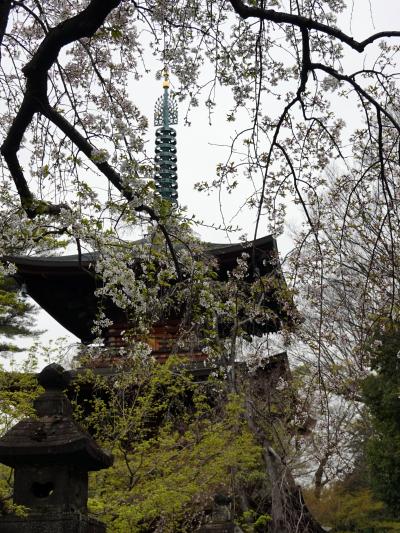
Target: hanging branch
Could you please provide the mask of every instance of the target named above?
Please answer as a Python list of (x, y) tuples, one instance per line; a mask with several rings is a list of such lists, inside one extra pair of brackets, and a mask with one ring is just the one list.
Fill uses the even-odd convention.
[[(121, 0), (110, 0), (106, 2), (99, 0), (92, 0), (85, 10), (49, 30), (30, 62), (22, 70), (26, 78), (26, 88), (23, 101), (17, 113), (1, 148), (1, 153), (4, 157), (17, 188), (23, 207), (30, 218), (34, 218), (40, 214), (59, 215), (62, 209), (69, 208), (64, 204), (56, 205), (36, 199), (29, 188), (17, 155), (21, 145), (23, 137), (35, 114), (40, 112), (66, 135), (76, 147), (88, 157), (95, 164), (98, 169), (129, 202), (135, 199), (131, 189), (123, 185), (122, 178), (111, 166), (108, 162), (97, 162), (93, 156), (95, 149), (79, 131), (62, 115), (49, 104), (47, 91), (48, 71), (56, 61), (61, 50), (65, 46), (84, 37), (91, 37), (100, 28), (111, 11), (120, 5)], [(157, 222), (166, 240), (177, 274), (178, 280), (182, 279), (181, 269), (170, 236), (154, 210), (144, 205), (134, 207), (137, 212), (146, 212), (153, 221)], [(1, 9), (0, 11), (0, 31), (1, 27)]]
[(46, 202), (36, 200), (29, 188), (17, 155), (21, 145), (23, 137), (35, 114), (49, 108), (47, 91), (48, 71), (56, 61), (61, 50), (65, 46), (84, 37), (90, 37), (101, 27), (109, 13), (120, 4), (122, 0), (110, 0), (106, 2), (99, 0), (92, 0), (86, 8), (75, 16), (62, 22), (53, 28), (49, 30), (31, 60), (22, 70), (26, 78), (26, 87), (22, 103), (16, 115), (0, 150), (7, 164), (18, 191), (22, 205), (29, 217), (33, 218), (40, 214), (47, 214), (56, 215), (60, 213), (61, 209), (67, 207), (63, 204), (56, 205)]
[(256, 18), (279, 24), (286, 24), (295, 26), (302, 30), (314, 30), (325, 34), (335, 38), (347, 45), (357, 52), (363, 52), (367, 46), (382, 38), (396, 37), (400, 37), (400, 31), (385, 31), (376, 33), (362, 41), (358, 41), (340, 30), (336, 27), (321, 23), (313, 19), (304, 16), (287, 13), (279, 12), (272, 9), (264, 9), (260, 7), (249, 6), (243, 3), (242, 0), (229, 0), (235, 12), (243, 19), (252, 18)]
[[(262, 21), (269, 21), (276, 24), (293, 26), (300, 30), (302, 39), (302, 50), (301, 55), (298, 59), (299, 67), (299, 83), (296, 95), (286, 103), (275, 126), (264, 169), (260, 197), (258, 201), (258, 210), (254, 235), (254, 240), (256, 238), (264, 200), (269, 169), (272, 164), (272, 157), (276, 146), (282, 150), (279, 139), (285, 120), (289, 119), (289, 114), (296, 104), (300, 105), (304, 117), (307, 121), (303, 97), (306, 93), (309, 74), (320, 71), (351, 87), (362, 101), (368, 102), (375, 111), (377, 120), (378, 138), (382, 139), (384, 125), (380, 117), (384, 117), (400, 136), (400, 125), (396, 116), (381, 104), (373, 92), (365, 89), (356, 81), (357, 75), (365, 71), (358, 72), (347, 75), (329, 65), (312, 61), (310, 45), (310, 31), (317, 32), (334, 38), (359, 53), (363, 53), (366, 47), (383, 38), (400, 37), (400, 31), (385, 31), (376, 33), (361, 42), (355, 39), (336, 27), (321, 23), (311, 18), (296, 14), (282, 12), (246, 4), (241, 0), (229, 0), (237, 16), (243, 19), (255, 18)], [(381, 174), (383, 181), (385, 176), (383, 160), (383, 145), (381, 141), (378, 145), (378, 154), (381, 166)], [(285, 159), (292, 173), (293, 165), (289, 154), (285, 151)], [(310, 223), (309, 215), (300, 195), (299, 199)], [(392, 194), (386, 183), (385, 188), (390, 203)], [(323, 128), (326, 133), (331, 137), (325, 126), (319, 121), (313, 117)], [(331, 139), (341, 156), (341, 152), (335, 141)], [(398, 145), (399, 161), (400, 159), (400, 141)], [(297, 195), (301, 193), (296, 189)]]
[(0, 3), (0, 60), (1, 58), (1, 49), (2, 43), (6, 29), (10, 12), (11, 8), (12, 1), (10, 0), (2, 0)]

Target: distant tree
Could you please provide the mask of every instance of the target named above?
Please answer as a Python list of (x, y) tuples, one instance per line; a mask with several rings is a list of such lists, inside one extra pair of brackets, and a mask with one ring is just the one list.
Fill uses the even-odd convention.
[[(18, 421), (25, 417), (33, 415), (33, 400), (36, 398), (40, 391), (34, 372), (37, 372), (37, 361), (36, 354), (31, 354), (32, 357), (25, 359), (19, 367), (22, 372), (15, 372), (5, 371), (0, 363), (0, 437)], [(23, 512), (23, 509), (18, 506), (13, 505), (12, 501), (13, 489), (13, 474), (12, 469), (0, 464), (0, 514), (6, 514), (12, 512)]]
[[(286, 273), (299, 297), (298, 306), (304, 319), (297, 329), (293, 341), (292, 353), (294, 361), (303, 369), (305, 394), (310, 398), (310, 410), (317, 423), (302, 453), (310, 472), (314, 472), (315, 494), (323, 494), (323, 488), (351, 474), (359, 458), (357, 449), (354, 445), (354, 427), (363, 420), (368, 421), (362, 391), (362, 383), (371, 371), (371, 340), (382, 323), (399, 320), (398, 302), (400, 274), (398, 255), (400, 240), (398, 219), (400, 215), (398, 202), (394, 202), (388, 207), (381, 197), (381, 186), (370, 176), (360, 181), (362, 161), (369, 149), (360, 138), (355, 149), (360, 172), (342, 175), (334, 165), (325, 170), (325, 192), (310, 212), (318, 232), (318, 243), (306, 224), (295, 234), (295, 246), (290, 255)], [(398, 178), (392, 175), (391, 184), (398, 188)], [(388, 218), (392, 221), (390, 228), (384, 226)], [(379, 364), (377, 353), (373, 364)]]
[(0, 336), (2, 339), (0, 342), (0, 353), (22, 351), (25, 349), (10, 341), (19, 337), (31, 337), (33, 340), (40, 332), (35, 329), (36, 316), (38, 308), (23, 297), (17, 284), (11, 277), (0, 277)]
[[(304, 491), (306, 501), (315, 516), (324, 526), (331, 527), (335, 532), (356, 531), (360, 533), (385, 533), (400, 530), (400, 521), (395, 518), (392, 512), (383, 499), (374, 489), (369, 460), (368, 445), (376, 434), (376, 429), (372, 423), (368, 408), (365, 406), (359, 417), (353, 420), (351, 437), (347, 441), (347, 448), (352, 450), (353, 456), (353, 461), (347, 468), (343, 468), (342, 474), (336, 475), (317, 494), (313, 486)], [(339, 469), (341, 460), (337, 458)]]
[(344, 533), (352, 531), (359, 533), (384, 533), (388, 532), (399, 531), (400, 523), (389, 519), (383, 502), (376, 499), (370, 489), (361, 489), (354, 491), (350, 491), (340, 482), (336, 482), (324, 490), (321, 499), (316, 500), (313, 495), (306, 491), (305, 493), (307, 502), (317, 518), (324, 526), (329, 527), (336, 533)]
[(367, 455), (369, 464), (372, 488), (378, 497), (386, 503), (395, 518), (400, 518), (400, 497), (399, 493), (400, 479), (400, 323), (382, 324), (382, 329), (374, 338), (371, 348), (371, 363), (374, 373), (366, 378), (363, 389), (366, 404), (371, 412), (374, 434), (368, 442)]

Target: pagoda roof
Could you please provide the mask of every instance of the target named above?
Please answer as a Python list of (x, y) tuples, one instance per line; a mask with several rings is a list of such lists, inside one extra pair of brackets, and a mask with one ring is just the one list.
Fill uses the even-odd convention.
[[(27, 271), (31, 269), (44, 269), (44, 271), (56, 269), (59, 270), (81, 270), (82, 267), (89, 268), (96, 262), (99, 257), (99, 252), (86, 252), (86, 253), (62, 256), (4, 256), (3, 260), (15, 264), (20, 268)], [(208, 254), (217, 258), (221, 262), (227, 263), (231, 258), (235, 261), (234, 265), (235, 267), (237, 257), (242, 253), (250, 253), (254, 252), (258, 256), (267, 252), (277, 254), (278, 252), (276, 241), (272, 236), (266, 236), (249, 242), (237, 243), (203, 243)], [(132, 246), (143, 244), (143, 240), (132, 242)]]
[[(99, 303), (95, 295), (95, 290), (102, 287), (102, 279), (95, 271), (95, 264), (100, 255), (97, 251), (79, 254), (63, 256), (5, 256), (2, 260), (15, 264), (18, 270), (14, 277), (32, 298), (57, 321), (84, 343), (90, 343), (94, 338), (92, 330)], [(243, 252), (248, 254), (249, 273), (248, 278), (250, 282), (254, 277), (272, 275), (279, 286), (286, 286), (279, 264), (276, 241), (271, 235), (256, 240), (244, 243), (225, 244), (219, 243), (205, 243), (206, 253), (217, 260), (217, 268), (218, 278), (222, 281), (226, 280), (230, 271), (236, 267), (238, 259)], [(280, 321), (287, 319), (283, 306), (271, 292), (268, 296), (268, 305), (275, 313), (278, 319), (265, 326), (263, 332), (280, 330)], [(103, 304), (107, 316), (112, 314), (112, 320), (116, 323), (124, 323), (127, 315), (110, 302)], [(143, 241), (137, 241), (131, 245), (143, 243)]]

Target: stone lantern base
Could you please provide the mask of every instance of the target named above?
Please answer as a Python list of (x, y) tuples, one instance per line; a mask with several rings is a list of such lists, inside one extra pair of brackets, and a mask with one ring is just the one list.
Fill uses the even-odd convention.
[(106, 526), (94, 518), (77, 512), (59, 512), (61, 513), (39, 514), (30, 514), (25, 517), (8, 516), (0, 517), (0, 531), (3, 533), (106, 533)]

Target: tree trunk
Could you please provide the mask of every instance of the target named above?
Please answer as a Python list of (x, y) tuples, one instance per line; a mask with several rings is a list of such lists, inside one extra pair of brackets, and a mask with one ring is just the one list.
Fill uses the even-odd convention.
[(323, 533), (324, 531), (311, 514), (305, 503), (300, 486), (296, 485), (295, 481), (288, 467), (284, 463), (281, 458), (273, 449), (267, 440), (263, 441), (263, 453), (267, 471), (271, 484), (271, 498), (272, 502), (271, 515), (272, 516), (271, 533)]
[(325, 454), (325, 455), (320, 462), (320, 463), (315, 474), (314, 489), (314, 493), (315, 497), (319, 500), (321, 496), (323, 485), (322, 478), (324, 471), (324, 469), (328, 461), (328, 454)]
[(302, 495), (301, 487), (297, 485), (289, 468), (281, 457), (274, 449), (266, 433), (266, 426), (268, 418), (263, 416), (263, 410), (267, 409), (266, 400), (271, 393), (271, 388), (275, 387), (264, 373), (261, 377), (262, 385), (254, 378), (247, 376), (244, 389), (246, 397), (246, 416), (250, 429), (263, 447), (263, 457), (267, 474), (271, 485), (271, 512), (272, 522), (270, 528), (271, 533), (323, 533), (324, 531), (309, 511)]

